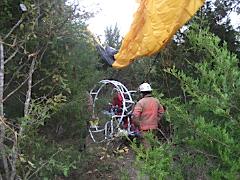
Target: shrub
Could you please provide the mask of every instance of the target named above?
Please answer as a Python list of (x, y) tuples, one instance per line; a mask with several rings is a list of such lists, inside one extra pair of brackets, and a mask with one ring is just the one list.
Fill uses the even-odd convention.
[[(166, 115), (167, 119), (174, 125), (174, 133), (172, 139), (172, 144), (171, 148), (167, 150), (163, 148), (150, 150), (145, 156), (155, 154), (155, 158), (162, 157), (157, 161), (153, 158), (149, 161), (144, 161), (143, 167), (148, 174), (154, 174), (159, 175), (161, 170), (163, 175), (168, 175), (171, 169), (158, 167), (169, 158), (167, 162), (174, 166), (180, 167), (180, 171), (184, 178), (189, 179), (193, 178), (233, 179), (238, 179), (240, 175), (240, 147), (239, 140), (240, 130), (239, 126), (240, 114), (240, 73), (238, 65), (239, 61), (234, 54), (231, 54), (227, 49), (227, 45), (220, 46), (220, 39), (212, 34), (206, 29), (199, 29), (198, 25), (193, 25), (191, 30), (187, 33), (188, 40), (192, 47), (191, 52), (204, 56), (204, 61), (200, 63), (190, 64), (195, 68), (195, 72), (190, 74), (186, 71), (184, 72), (173, 67), (165, 70), (168, 73), (174, 76), (180, 83), (183, 91), (185, 95), (184, 100), (178, 97), (169, 99), (161, 98), (161, 102), (168, 107), (168, 111)], [(176, 156), (175, 162), (171, 160)]]

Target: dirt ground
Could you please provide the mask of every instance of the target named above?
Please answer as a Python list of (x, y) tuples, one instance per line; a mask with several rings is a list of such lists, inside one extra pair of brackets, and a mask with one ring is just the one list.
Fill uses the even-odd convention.
[(120, 180), (131, 179), (133, 180), (138, 179), (138, 172), (134, 165), (135, 160), (135, 156), (127, 140), (115, 139), (114, 141), (102, 143), (93, 143), (90, 137), (87, 137), (86, 143), (85, 156), (86, 159), (83, 162), (81, 170), (77, 170), (72, 174), (70, 179), (93, 180), (97, 179), (112, 180)]

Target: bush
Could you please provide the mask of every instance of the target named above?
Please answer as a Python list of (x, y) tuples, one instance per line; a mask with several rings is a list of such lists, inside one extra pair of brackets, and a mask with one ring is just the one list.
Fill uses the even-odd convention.
[[(168, 111), (166, 115), (167, 119), (174, 125), (174, 133), (170, 150), (163, 149), (163, 148), (151, 150), (148, 154), (156, 153), (154, 157), (162, 157), (156, 162), (154, 158), (149, 161), (145, 161), (144, 166), (148, 173), (159, 175), (159, 170), (165, 175), (170, 174), (166, 168), (163, 172), (159, 166), (168, 158), (172, 159), (167, 162), (175, 166), (180, 167), (181, 174), (187, 179), (197, 178), (204, 179), (208, 178), (219, 179), (238, 179), (240, 176), (240, 149), (239, 138), (240, 130), (239, 126), (240, 114), (240, 73), (238, 65), (239, 61), (234, 54), (228, 52), (226, 43), (221, 47), (219, 38), (208, 32), (208, 30), (199, 29), (198, 25), (194, 25), (187, 35), (188, 39), (191, 44), (193, 53), (200, 54), (204, 57), (204, 62), (191, 65), (196, 69), (194, 74), (177, 70), (175, 67), (164, 70), (168, 73), (174, 76), (180, 82), (184, 96), (184, 102), (181, 98), (161, 99), (161, 102), (168, 107)], [(171, 161), (175, 156), (177, 157), (175, 161)], [(173, 154), (173, 156), (168, 155)]]
[(173, 152), (170, 144), (159, 144), (161, 143), (155, 141), (155, 139), (152, 134), (147, 134), (146, 137), (151, 144), (153, 148), (145, 149), (141, 144), (139, 148), (136, 143), (136, 142), (132, 144), (132, 146), (137, 155), (136, 158), (136, 164), (142, 174), (139, 175), (144, 176), (148, 175), (150, 179), (164, 179), (168, 178), (173, 179), (182, 179), (181, 175), (178, 168), (175, 166), (174, 168), (174, 152)]

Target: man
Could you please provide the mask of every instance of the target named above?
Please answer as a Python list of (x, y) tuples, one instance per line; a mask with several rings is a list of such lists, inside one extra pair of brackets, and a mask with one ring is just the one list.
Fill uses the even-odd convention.
[(134, 124), (138, 127), (141, 133), (142, 137), (142, 142), (145, 148), (149, 148), (150, 144), (144, 139), (144, 135), (148, 132), (153, 132), (151, 133), (156, 134), (158, 127), (159, 122), (162, 116), (163, 116), (164, 110), (163, 106), (160, 104), (159, 100), (153, 97), (152, 96), (152, 89), (149, 83), (144, 83), (139, 86), (139, 91), (140, 91), (142, 95), (142, 99), (139, 100), (136, 104), (133, 111), (133, 115), (132, 119)]

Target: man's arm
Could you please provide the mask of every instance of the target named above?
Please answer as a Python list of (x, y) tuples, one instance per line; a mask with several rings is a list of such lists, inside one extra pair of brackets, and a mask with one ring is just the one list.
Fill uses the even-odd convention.
[(142, 112), (142, 107), (140, 103), (138, 101), (137, 103), (134, 107), (134, 109), (132, 115), (132, 121), (135, 126), (139, 128), (140, 126), (140, 119)]

